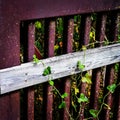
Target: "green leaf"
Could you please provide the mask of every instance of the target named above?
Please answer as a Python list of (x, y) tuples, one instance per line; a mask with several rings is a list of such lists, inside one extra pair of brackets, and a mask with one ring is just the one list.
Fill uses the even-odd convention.
[(37, 55), (33, 55), (33, 62), (35, 63), (39, 63), (39, 59), (35, 56)]
[(118, 72), (119, 70), (119, 64), (117, 62), (115, 65), (115, 72)]
[(54, 86), (54, 81), (50, 80), (49, 83), (51, 86)]
[(43, 77), (44, 76), (51, 74), (51, 67), (49, 65), (48, 67), (44, 69), (43, 73)]
[(68, 93), (65, 93), (61, 95), (61, 99), (62, 97), (63, 99), (67, 97), (68, 95)]
[(115, 93), (114, 92), (117, 86), (115, 85), (117, 84), (111, 84), (113, 85), (108, 85), (107, 88), (111, 93)]
[(83, 80), (81, 81), (89, 84), (92, 84), (91, 77), (91, 75), (87, 73), (86, 73), (84, 77), (83, 76), (81, 80)]
[(77, 63), (77, 67), (79, 70), (83, 70), (85, 67), (85, 65), (81, 64), (81, 61), (78, 61)]
[(89, 112), (95, 119), (97, 116), (98, 110), (92, 109), (90, 109)]
[(76, 96), (79, 92), (79, 89), (75, 87), (74, 89), (75, 93)]
[(60, 109), (65, 108), (66, 104), (65, 101), (61, 101), (63, 102), (57, 107)]
[(78, 103), (84, 102), (88, 102), (88, 98), (82, 93), (80, 94), (80, 98), (78, 98)]
[(41, 22), (37, 21), (35, 23), (35, 27), (38, 29), (40, 29), (42, 26)]

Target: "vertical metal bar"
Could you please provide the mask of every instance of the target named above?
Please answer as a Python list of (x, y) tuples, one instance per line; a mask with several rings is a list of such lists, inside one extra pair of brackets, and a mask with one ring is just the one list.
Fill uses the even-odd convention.
[(63, 53), (71, 53), (73, 48), (73, 39), (74, 25), (74, 19), (73, 18), (65, 17), (64, 20), (64, 30), (63, 33), (64, 39), (63, 43), (64, 41), (63, 46)]
[(35, 25), (32, 23), (31, 22), (28, 26), (28, 61), (32, 61), (33, 60), (33, 56), (35, 52), (34, 48), (35, 36)]
[(105, 36), (106, 28), (107, 15), (105, 14), (100, 13), (99, 15), (98, 13), (98, 16), (96, 26), (96, 41), (97, 39), (100, 43), (100, 46), (102, 46), (102, 43), (105, 39), (106, 34)]
[[(102, 79), (102, 75), (101, 71), (102, 72), (101, 68), (96, 68), (98, 69), (94, 69), (92, 72), (93, 74), (92, 73), (92, 78), (93, 84), (91, 88), (91, 100), (90, 107), (91, 107), (97, 110), (99, 109), (98, 106), (98, 104), (99, 106), (98, 101), (100, 90), (100, 82)], [(97, 39), (100, 43), (100, 46), (102, 46), (102, 42), (104, 41), (105, 36), (106, 24), (107, 16), (103, 14), (99, 14), (97, 18), (96, 26), (97, 24), (96, 29), (96, 41)]]
[[(64, 29), (63, 36), (64, 34), (63, 49), (64, 51), (62, 52), (67, 53), (71, 53), (72, 51), (73, 43), (73, 39), (74, 25), (74, 19), (72, 18), (65, 17), (64, 20)], [(68, 97), (66, 99), (65, 97), (66, 107), (63, 111), (63, 120), (68, 120), (69, 118), (69, 114), (68, 114), (70, 107), (70, 87), (71, 87), (70, 83), (70, 79), (71, 78), (68, 77), (64, 78), (64, 87), (63, 85), (64, 92), (68, 93)]]
[[(91, 29), (91, 16), (89, 15), (85, 15), (81, 16), (81, 28), (80, 41), (81, 45), (88, 45), (90, 40), (90, 36), (89, 36)], [(80, 45), (80, 47), (81, 47), (81, 46)]]
[(49, 57), (53, 57), (54, 55), (54, 51), (55, 37), (55, 21), (53, 20), (47, 19), (45, 22), (45, 33), (46, 31), (45, 38), (45, 46), (44, 44), (45, 50), (45, 58)]
[[(113, 38), (109, 41), (116, 41), (116, 39), (118, 35), (118, 19), (116, 11), (115, 13), (114, 11), (111, 15), (111, 22), (112, 20), (111, 24), (112, 22), (111, 27), (112, 31), (110, 29), (110, 34), (111, 32), (113, 33), (109, 35), (111, 36), (109, 37)], [(107, 66), (107, 67), (106, 71), (107, 69), (106, 80), (106, 86), (109, 85), (113, 84), (114, 82), (114, 77), (115, 73), (114, 69), (114, 65)], [(107, 98), (106, 104), (111, 108), (113, 105), (113, 98), (112, 94), (109, 94)], [(110, 118), (110, 111), (108, 108), (105, 112), (105, 120), (109, 120)], [(112, 17), (114, 14), (114, 18)]]
[[(30, 23), (28, 26), (28, 61), (32, 61), (35, 50), (34, 49), (35, 34), (35, 28), (34, 24)], [(28, 106), (27, 110), (29, 110), (27, 112), (28, 120), (34, 120), (34, 89), (35, 88), (31, 87), (27, 89), (27, 102), (28, 100), (27, 105), (28, 103), (27, 108)]]
[[(5, 6), (1, 6), (3, 9), (0, 10), (0, 13), (3, 13), (1, 14), (0, 15), (0, 29), (1, 27), (0, 34), (0, 69), (6, 68), (7, 67), (11, 67), (17, 65), (21, 64), (20, 63), (19, 54), (20, 56), (20, 37), (19, 39), (20, 33), (20, 28), (19, 23), (13, 16), (13, 19), (9, 19), (11, 15), (6, 16), (6, 11), (2, 11), (5, 9)], [(20, 99), (19, 92), (17, 91), (15, 92), (14, 92), (0, 96), (0, 120), (19, 120), (20, 118)]]
[(117, 116), (117, 120), (120, 120), (120, 93), (118, 93), (118, 103)]
[(28, 109), (27, 114), (28, 120), (34, 120), (34, 88), (32, 87), (30, 88), (28, 88), (27, 94), (27, 98), (28, 104), (27, 102), (28, 106)]
[[(113, 112), (113, 117), (115, 120), (119, 120), (120, 118), (120, 86), (118, 86), (115, 91), (114, 96), (113, 102), (114, 106), (113, 104), (114, 107)], [(119, 65), (119, 69), (117, 73), (117, 83), (115, 84), (119, 84), (120, 82), (120, 78), (119, 80), (120, 76), (120, 62)]]
[[(116, 96), (116, 100), (117, 98), (118, 100), (117, 104), (118, 103), (117, 107), (118, 105), (117, 112), (117, 120), (120, 120), (120, 94), (119, 90), (120, 92), (120, 87), (119, 87), (117, 92), (118, 94), (118, 96)], [(117, 28), (118, 30), (116, 31), (119, 31), (115, 34), (120, 35), (120, 11), (117, 15), (117, 22), (116, 20), (117, 24)], [(120, 68), (119, 69), (118, 75), (119, 73), (118, 78), (118, 84), (120, 81), (119, 82), (120, 73)], [(119, 62), (119, 68), (120, 66), (120, 64)], [(118, 39), (118, 36), (117, 37)]]
[[(83, 29), (82, 30), (83, 32), (81, 36), (82, 36), (81, 39), (82, 41), (83, 39), (83, 45), (88, 45), (90, 40), (89, 36), (91, 29), (91, 16), (89, 15), (85, 16), (83, 16), (81, 23), (83, 26), (82, 25)], [(85, 104), (83, 103), (80, 109), (81, 109), (80, 114), (80, 118), (78, 119), (83, 120), (84, 118), (84, 112)], [(81, 86), (81, 93), (86, 94), (86, 88), (85, 90), (86, 86), (86, 83), (82, 83)]]
[[(120, 16), (119, 18), (120, 13), (119, 13), (116, 11), (112, 11), (110, 15), (111, 23), (109, 30), (110, 29), (109, 33), (110, 31), (109, 40), (112, 42), (116, 42), (118, 40), (119, 26), (120, 22), (119, 24), (120, 20)], [(114, 17), (113, 18), (113, 16), (114, 16)]]
[[(34, 49), (35, 33), (35, 28), (34, 24), (29, 22), (30, 21), (25, 21), (27, 22), (22, 22), (21, 25), (21, 43), (23, 47), (24, 52), (23, 53), (24, 58), (24, 62), (32, 61), (35, 50)], [(20, 108), (24, 108), (22, 110), (22, 119), (34, 120), (34, 91), (33, 87), (29, 87), (31, 88), (27, 88), (23, 89), (23, 93), (22, 96), (23, 102), (21, 104), (22, 107)]]
[[(106, 71), (107, 69), (106, 74), (106, 86), (109, 85), (113, 84), (114, 82), (114, 65), (109, 65), (111, 66), (107, 66)], [(111, 92), (107, 98), (107, 100), (106, 104), (111, 108), (113, 104), (113, 97)], [(109, 120), (110, 118), (110, 109), (106, 109), (105, 112), (105, 120)]]
[[(45, 22), (45, 30), (46, 28), (45, 34), (46, 32), (45, 37), (45, 49), (44, 47), (45, 51), (45, 57), (50, 57), (54, 56), (54, 51), (55, 37), (55, 20), (53, 20), (47, 19)], [(49, 86), (48, 83), (45, 83), (45, 90), (44, 88), (45, 92), (44, 97), (46, 98), (44, 98), (45, 100), (45, 109), (46, 107), (45, 112), (46, 112), (45, 115), (45, 119), (48, 120), (52, 120), (53, 116), (52, 117), (53, 111), (53, 95), (52, 90), (53, 90), (52, 86)]]
[(14, 120), (18, 119), (19, 120), (20, 118), (20, 105), (19, 92), (14, 92), (12, 93), (11, 93), (4, 95), (0, 97), (0, 120)]
[(92, 85), (93, 84), (91, 88), (91, 101), (90, 99), (91, 103), (90, 101), (90, 106), (93, 110), (94, 109), (98, 110), (98, 100), (100, 91), (100, 87), (101, 73), (101, 69), (99, 68), (100, 69), (96, 69), (92, 71), (92, 83), (93, 81)]

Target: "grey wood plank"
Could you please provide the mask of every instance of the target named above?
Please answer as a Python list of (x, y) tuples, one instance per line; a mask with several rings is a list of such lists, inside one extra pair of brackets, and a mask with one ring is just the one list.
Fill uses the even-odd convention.
[[(13, 91), (30, 86), (31, 86), (45, 82), (49, 80), (50, 79), (54, 79), (52, 80), (59, 78), (74, 74), (81, 72), (81, 71), (77, 69), (77, 62), (80, 61), (81, 61), (81, 63), (85, 65), (84, 71), (100, 67), (118, 62), (120, 62), (120, 44), (113, 44), (115, 45), (111, 45), (103, 47), (91, 49), (84, 51), (80, 52), (76, 52), (63, 55), (49, 58), (41, 60), (38, 64), (32, 63), (34, 62), (29, 62), (21, 65), (9, 68), (3, 69), (0, 70), (0, 89), (1, 93), (0, 94), (2, 94)], [(43, 73), (44, 69), (48, 66), (50, 66), (52, 71), (51, 75), (43, 76)]]

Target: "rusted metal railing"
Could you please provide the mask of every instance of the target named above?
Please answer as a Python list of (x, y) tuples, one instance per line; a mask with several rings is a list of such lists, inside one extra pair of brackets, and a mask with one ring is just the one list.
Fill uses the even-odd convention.
[[(80, 29), (78, 34), (80, 35), (78, 43), (79, 45), (79, 49), (84, 45), (89, 46), (91, 42), (90, 39), (90, 34), (92, 27), (92, 22), (91, 15), (94, 13), (96, 16), (95, 36), (95, 40), (97, 40), (98, 44), (94, 44), (94, 47), (102, 47), (104, 42), (108, 37), (110, 43), (118, 43), (118, 35), (120, 35), (120, 1), (106, 0), (99, 0), (99, 4), (97, 0), (88, 1), (90, 0), (75, 0), (77, 1), (69, 0), (62, 0), (64, 1), (56, 0), (47, 1), (45, 0), (13, 1), (9, 0), (5, 1), (4, 0), (0, 0), (0, 29), (1, 27), (0, 36), (0, 67), (1, 71), (7, 68), (15, 66), (20, 64), (20, 46), (22, 45), (24, 51), (23, 58), (25, 63), (33, 60), (33, 54), (35, 54), (37, 49), (34, 44), (35, 40), (35, 21), (44, 20), (44, 54), (43, 58), (47, 58), (55, 56), (54, 52), (54, 47), (56, 40), (56, 19), (60, 16), (63, 20), (63, 29), (62, 54), (72, 53), (74, 44), (74, 25), (75, 27), (74, 18), (75, 15), (80, 15), (81, 19), (79, 29)], [(26, 85), (27, 88), (23, 87), (22, 91), (23, 93), (22, 95), (20, 90), (16, 89), (14, 91), (1, 95), (0, 96), (0, 120), (21, 120), (19, 119), (27, 120), (31, 120), (38, 119), (35, 116), (35, 110), (34, 103), (35, 91), (33, 85), (35, 84)], [(116, 82), (119, 83), (119, 74), (120, 70), (116, 73), (114, 66), (116, 65), (111, 62), (106, 64), (107, 66), (96, 68), (92, 68), (93, 70), (89, 71), (92, 76), (92, 83), (90, 91), (90, 102), (88, 107), (98, 110), (99, 106), (99, 96), (106, 94), (106, 86), (114, 83), (115, 81), (115, 74), (117, 74)], [(52, 91), (53, 89), (46, 81), (43, 85), (43, 110), (42, 114), (39, 119), (44, 119), (49, 120), (56, 119), (53, 112), (54, 96)], [(105, 102), (112, 109), (113, 113), (112, 117), (118, 120), (120, 119), (120, 87), (118, 87), (115, 92), (115, 94), (109, 94)], [(71, 105), (71, 99), (70, 95), (71, 91), (71, 80), (70, 75), (66, 77), (62, 76), (60, 86), (56, 85), (63, 92), (68, 93), (68, 97), (65, 100), (68, 111), (70, 111)], [(103, 109), (99, 117), (102, 119), (107, 120), (111, 119), (111, 113), (110, 109)], [(64, 108), (60, 113), (59, 118), (65, 120), (70, 119), (68, 114)], [(79, 118), (81, 120), (85, 119), (85, 106), (83, 103), (82, 106)], [(87, 94), (85, 88), (86, 84), (83, 82), (80, 88), (81, 93)], [(0, 76), (0, 89), (2, 88), (1, 86), (2, 76)], [(22, 96), (23, 101), (20, 105), (20, 100), (21, 96)], [(109, 19), (110, 26), (106, 26)], [(106, 29), (109, 34), (107, 37), (106, 33)], [(118, 63), (120, 60), (116, 58), (115, 59)], [(102, 79), (103, 83), (100, 83)], [(39, 51), (36, 53), (39, 54)], [(119, 59), (119, 54), (118, 54), (117, 53)], [(22, 111), (22, 114), (19, 112)], [(38, 56), (41, 57), (41, 55)], [(57, 85), (57, 79), (56, 82)]]

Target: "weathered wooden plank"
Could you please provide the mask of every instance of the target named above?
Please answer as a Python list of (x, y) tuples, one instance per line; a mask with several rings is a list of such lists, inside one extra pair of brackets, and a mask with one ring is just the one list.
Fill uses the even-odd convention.
[[(83, 52), (79, 52), (71, 53), (59, 56), (53, 57), (46, 59), (42, 60), (37, 64), (36, 64), (32, 62), (26, 63), (19, 66), (8, 68), (0, 70), (0, 80), (1, 87), (0, 85), (1, 94), (16, 90), (30, 86), (48, 81), (49, 78), (54, 79), (60, 78), (63, 77), (80, 72), (77, 68), (77, 62), (80, 61), (81, 61), (81, 63), (85, 65), (85, 67), (84, 71), (100, 67), (105, 65), (112, 64), (118, 62), (120, 62), (120, 44), (115, 44), (113, 45), (107, 46), (84, 51)], [(44, 70), (47, 66), (50, 66), (52, 71), (51, 75), (49, 76), (44, 76), (42, 75)]]

